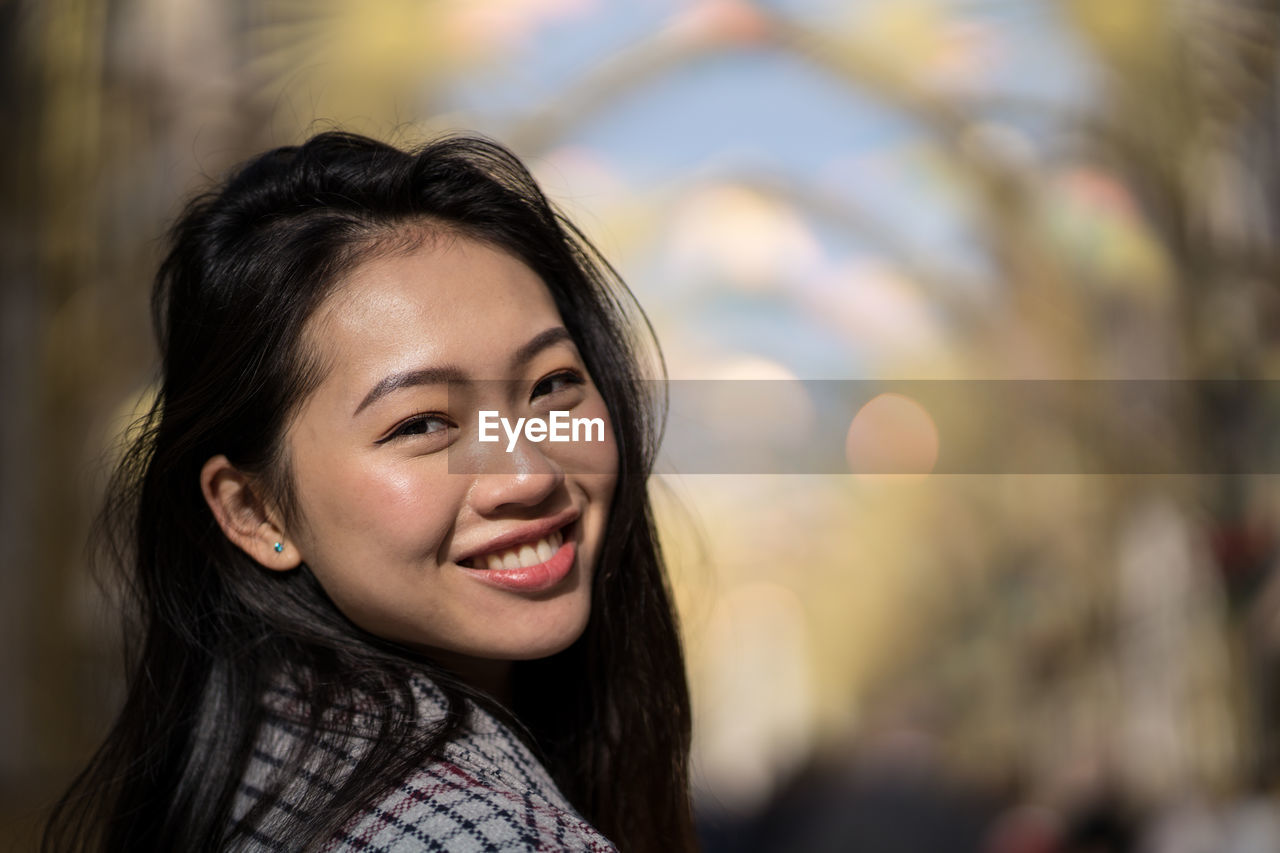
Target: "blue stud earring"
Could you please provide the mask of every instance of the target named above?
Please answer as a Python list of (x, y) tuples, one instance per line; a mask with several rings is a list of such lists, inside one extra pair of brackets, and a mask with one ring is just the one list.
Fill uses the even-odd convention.
[(283, 545), (280, 541), (276, 541), (273, 546), (274, 551), (277, 553), (281, 553), (283, 550)]

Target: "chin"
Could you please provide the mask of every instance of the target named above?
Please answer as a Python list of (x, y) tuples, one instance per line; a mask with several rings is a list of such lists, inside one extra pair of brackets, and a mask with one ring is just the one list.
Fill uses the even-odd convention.
[(583, 634), (589, 618), (589, 606), (585, 606), (542, 624), (526, 623), (517, 635), (504, 637), (500, 649), (495, 649), (497, 653), (494, 657), (513, 661), (538, 659), (552, 656), (568, 648)]

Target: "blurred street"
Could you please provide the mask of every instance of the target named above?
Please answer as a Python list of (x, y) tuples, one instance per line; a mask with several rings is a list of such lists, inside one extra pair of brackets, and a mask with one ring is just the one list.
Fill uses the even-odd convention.
[[(692, 441), (698, 410), (672, 406), (667, 455), (652, 485), (684, 631), (694, 700), (696, 809), (707, 853), (840, 850), (1011, 853), (1278, 853), (1280, 830), (1280, 466), (1271, 432), (1280, 406), (1280, 184), (1280, 0), (380, 0), (0, 0), (5, 176), (0, 234), (0, 849), (32, 850), (45, 810), (100, 740), (121, 696), (116, 616), (89, 569), (87, 539), (105, 476), (154, 375), (148, 296), (165, 229), (187, 198), (246, 157), (332, 127), (408, 144), (450, 131), (477, 131), (510, 146), (618, 270), (651, 320), (670, 380), (721, 384), (695, 393), (720, 447), (789, 447), (833, 421), (838, 428), (806, 467), (772, 455), (723, 461)], [(1018, 379), (1017, 418), (980, 395), (973, 382)], [(817, 381), (881, 380), (892, 393), (856, 401)], [(923, 379), (956, 392), (928, 397)], [(768, 381), (768, 393), (728, 393)]]

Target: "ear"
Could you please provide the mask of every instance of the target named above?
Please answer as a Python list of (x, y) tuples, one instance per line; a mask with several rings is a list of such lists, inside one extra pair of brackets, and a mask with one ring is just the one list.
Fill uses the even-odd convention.
[(202, 493), (218, 524), (228, 539), (261, 565), (271, 570), (286, 571), (297, 567), (302, 559), (297, 547), (286, 537), (274, 514), (259, 495), (249, 477), (231, 464), (224, 454), (209, 459), (201, 469), (200, 482)]

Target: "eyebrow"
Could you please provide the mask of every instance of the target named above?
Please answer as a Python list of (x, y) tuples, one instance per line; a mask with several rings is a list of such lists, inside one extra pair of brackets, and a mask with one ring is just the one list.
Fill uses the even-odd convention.
[[(451, 364), (406, 371), (390, 375), (378, 382), (366, 395), (354, 411), (353, 417), (381, 398), (395, 391), (408, 387), (466, 381), (468, 376), (459, 368)], [(568, 331), (563, 325), (544, 330), (517, 349), (512, 358), (513, 368), (525, 364), (543, 350), (562, 342), (572, 340)]]
[(378, 400), (387, 395), (402, 388), (433, 384), (443, 384), (455, 381), (465, 381), (465, 375), (459, 368), (452, 366), (440, 366), (407, 371), (390, 375), (378, 382), (368, 393), (356, 408), (353, 417)]
[(549, 328), (540, 333), (516, 350), (512, 358), (512, 367), (517, 367), (526, 363), (542, 351), (556, 344), (567, 341), (572, 341), (570, 334), (564, 326), (558, 326)]

